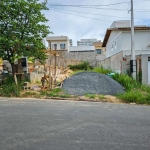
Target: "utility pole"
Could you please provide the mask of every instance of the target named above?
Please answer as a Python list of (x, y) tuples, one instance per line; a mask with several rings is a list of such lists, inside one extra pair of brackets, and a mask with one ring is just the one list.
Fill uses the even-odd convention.
[(133, 4), (133, 0), (131, 0), (131, 55), (130, 66), (130, 70), (133, 78), (136, 79), (136, 64), (135, 49), (134, 34), (134, 19)]

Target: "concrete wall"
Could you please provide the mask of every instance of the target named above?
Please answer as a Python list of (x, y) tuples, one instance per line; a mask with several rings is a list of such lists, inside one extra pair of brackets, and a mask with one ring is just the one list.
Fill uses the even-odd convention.
[(68, 65), (68, 62), (75, 63), (75, 64), (79, 62), (87, 61), (91, 64), (89, 65), (95, 66), (96, 60), (96, 56), (95, 52), (70, 52), (70, 53), (66, 51), (64, 52), (59, 51), (59, 53), (58, 53), (60, 57), (64, 59), (64, 60)]
[(121, 63), (123, 60), (123, 52), (119, 52), (121, 53), (116, 53), (118, 54), (111, 56), (113, 57), (106, 58), (105, 60), (98, 62), (97, 61), (97, 66), (102, 66), (107, 69), (110, 69), (116, 72), (119, 72), (120, 74), (121, 70)]

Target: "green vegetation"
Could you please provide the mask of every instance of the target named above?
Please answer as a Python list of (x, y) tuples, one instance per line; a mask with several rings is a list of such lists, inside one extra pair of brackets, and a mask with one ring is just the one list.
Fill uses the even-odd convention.
[(97, 99), (104, 100), (107, 98), (103, 95), (98, 95), (97, 97), (99, 98)]
[(38, 95), (36, 92), (31, 92), (33, 91), (29, 92), (31, 91), (27, 91), (25, 92), (20, 96), (23, 97), (28, 97), (32, 96), (30, 97), (34, 96), (34, 97)]
[(19, 97), (20, 95), (21, 89), (22, 91), (23, 84), (25, 81), (25, 79), (21, 81), (18, 80), (18, 84), (16, 87), (16, 84), (15, 84), (13, 76), (8, 76), (4, 81), (4, 82), (0, 87), (1, 87), (0, 92), (0, 96), (7, 97)]
[(1, 36), (0, 39), (0, 57), (4, 59), (5, 60), (9, 61), (12, 67), (13, 74), (15, 70), (14, 66), (14, 62), (23, 56), (27, 57), (31, 57), (35, 59), (39, 59), (42, 64), (45, 61), (46, 57), (45, 52), (44, 54), (43, 49), (45, 49), (45, 47), (42, 42), (42, 39), (47, 36), (50, 32), (49, 31), (49, 27), (44, 24), (49, 20), (47, 20), (42, 12), (49, 9), (46, 6), (46, 1), (42, 2), (39, 2), (39, 0), (14, 0), (10, 1), (4, 0), (0, 0), (1, 6), (1, 12), (0, 29)]
[(103, 74), (107, 74), (112, 72), (113, 71), (109, 69), (105, 69), (101, 66), (102, 67), (96, 67), (92, 70), (95, 72)]
[(132, 90), (127, 92), (123, 94), (118, 95), (119, 99), (120, 98), (125, 102), (129, 103), (144, 104), (150, 104), (150, 93), (147, 93), (140, 90), (136, 90), (134, 89)]
[(95, 99), (96, 95), (95, 94), (91, 94), (87, 93), (86, 95), (85, 93), (85, 97), (87, 97), (91, 99)]
[(65, 94), (63, 90), (59, 88), (54, 88), (56, 89), (52, 89), (51, 91), (41, 91), (41, 93), (40, 93), (42, 96), (53, 97), (68, 98), (71, 98), (72, 96), (68, 94)]
[(118, 82), (125, 88), (126, 92), (123, 94), (119, 94), (118, 97), (119, 98), (123, 100), (124, 102), (128, 103), (145, 104), (150, 104), (150, 87), (142, 84), (140, 82), (125, 74), (120, 74), (116, 73), (112, 78)]
[(84, 61), (84, 62), (79, 64), (73, 65), (68, 65), (68, 67), (71, 67), (69, 68), (75, 71), (78, 70), (83, 70), (81, 71), (85, 70), (84, 71), (92, 70), (93, 69), (92, 66), (91, 67), (88, 61)]
[(140, 83), (136, 80), (129, 76), (125, 74), (120, 74), (116, 73), (113, 77), (112, 75), (112, 78), (121, 84), (127, 91), (131, 91), (132, 89), (136, 88), (136, 89), (141, 87), (141, 83)]

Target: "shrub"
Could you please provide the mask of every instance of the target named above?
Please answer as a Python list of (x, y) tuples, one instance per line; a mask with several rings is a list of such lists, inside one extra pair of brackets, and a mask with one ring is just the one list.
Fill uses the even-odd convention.
[(141, 84), (137, 81), (131, 77), (125, 74), (121, 74), (121, 75), (117, 73), (113, 76), (111, 77), (118, 82), (128, 91), (129, 91), (134, 88), (140, 88)]
[(18, 79), (18, 85), (15, 84), (14, 77), (10, 75), (4, 80), (3, 86), (2, 84), (1, 86), (0, 95), (5, 97), (9, 97), (14, 96), (15, 97), (19, 97), (20, 95), (21, 89), (22, 91), (23, 84), (25, 81), (26, 80), (19, 81)]
[(108, 69), (104, 69), (102, 65), (101, 67), (96, 67), (92, 70), (95, 72), (97, 72), (103, 74), (107, 74), (112, 72), (112, 70)]
[(143, 95), (138, 91), (139, 92), (135, 91), (130, 91), (123, 94), (120, 94), (118, 97), (122, 99), (124, 102), (131, 103), (136, 103), (136, 102), (141, 100), (143, 97)]
[(87, 70), (85, 71), (93, 69), (92, 66), (91, 67), (88, 61), (83, 61), (85, 62), (75, 65), (69, 65), (67, 66), (71, 68), (69, 69), (76, 70)]
[(85, 94), (86, 97), (94, 99), (96, 96), (95, 94), (91, 94), (87, 93), (89, 94)]

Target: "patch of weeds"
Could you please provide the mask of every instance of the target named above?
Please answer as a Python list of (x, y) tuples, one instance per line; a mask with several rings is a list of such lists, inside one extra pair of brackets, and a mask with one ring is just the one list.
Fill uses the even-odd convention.
[(131, 103), (143, 104), (147, 104), (146, 95), (141, 92), (137, 90), (131, 90), (133, 91), (129, 91), (123, 94), (118, 95), (119, 99), (120, 97), (124, 102)]
[(107, 74), (112, 72), (112, 70), (108, 69), (106, 69), (101, 66), (102, 67), (96, 67), (92, 70), (95, 72), (103, 74)]
[(40, 91), (40, 95), (44, 96), (48, 96), (46, 95), (50, 92), (48, 91)]
[(149, 86), (142, 84), (140, 88), (141, 90), (146, 92), (150, 93), (150, 86)]
[(99, 100), (101, 100), (108, 99), (103, 95), (99, 95), (97, 96)]
[(148, 93), (146, 97), (147, 103), (148, 104), (150, 105), (150, 93)]
[(112, 75), (112, 78), (121, 84), (127, 91), (131, 91), (131, 89), (138, 88), (142, 85), (137, 81), (131, 77), (125, 74), (120, 74), (116, 73), (113, 77)]
[(50, 96), (57, 97), (59, 94), (60, 92), (61, 94), (62, 90), (63, 89), (57, 88), (53, 89), (51, 91), (45, 90), (40, 92), (40, 95), (45, 96)]
[(79, 64), (73, 65), (68, 65), (69, 68), (73, 70), (92, 70), (93, 69), (91, 65), (90, 65), (88, 61), (85, 61)]
[(24, 80), (20, 81), (19, 79), (18, 81), (18, 85), (15, 84), (14, 77), (10, 75), (4, 80), (4, 82), (2, 86), (1, 84), (0, 95), (0, 96), (9, 97), (14, 97), (12, 96), (17, 97), (21, 96), (20, 95), (21, 89), (22, 91), (23, 83), (26, 81)]
[(96, 95), (95, 94), (91, 94), (87, 93), (86, 95), (85, 93), (85, 97), (87, 97), (91, 99), (95, 99)]
[(35, 92), (31, 92), (29, 91), (28, 93), (28, 91), (24, 93), (20, 96), (22, 97), (26, 97), (40, 95)]
[(59, 95), (60, 94), (51, 92), (46, 94), (48, 95), (46, 96), (53, 97), (59, 97)]
[(47, 95), (50, 97), (57, 97), (64, 98), (68, 98), (73, 97), (71, 95), (62, 93), (54, 93), (52, 92)]
[(60, 94), (59, 97), (64, 98), (71, 98), (72, 96), (68, 94)]
[(55, 93), (59, 93), (63, 91), (62, 90), (61, 88), (54, 88), (56, 89), (52, 89), (51, 92)]

